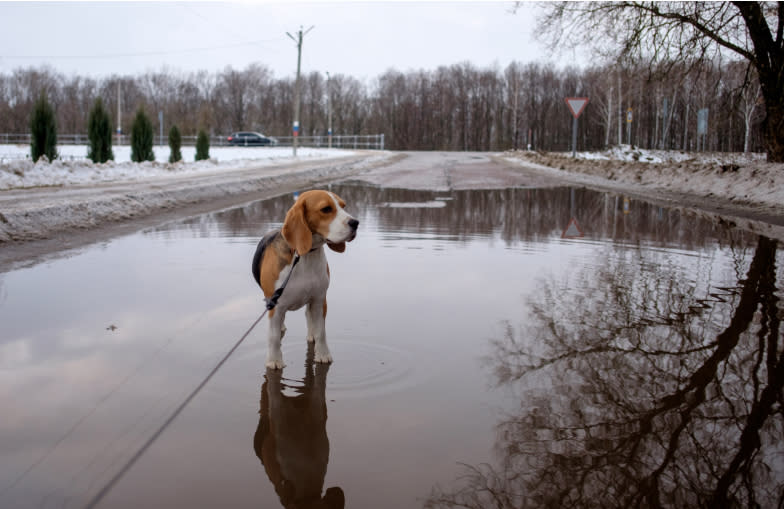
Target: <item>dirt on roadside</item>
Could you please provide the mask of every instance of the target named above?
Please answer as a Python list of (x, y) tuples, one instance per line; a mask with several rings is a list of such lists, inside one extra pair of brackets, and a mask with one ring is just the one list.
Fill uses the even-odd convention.
[(784, 164), (761, 161), (733, 161), (732, 156), (717, 156), (713, 158), (657, 163), (642, 161), (627, 161), (572, 158), (570, 154), (523, 151), (500, 154), (496, 159), (518, 165), (521, 171), (539, 172), (566, 183), (625, 194), (649, 201), (660, 202), (671, 208), (690, 209), (722, 222), (774, 238), (784, 240)]

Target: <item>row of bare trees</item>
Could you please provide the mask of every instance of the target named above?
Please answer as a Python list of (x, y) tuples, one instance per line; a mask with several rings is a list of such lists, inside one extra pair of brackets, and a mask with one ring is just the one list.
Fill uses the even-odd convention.
[[(386, 134), (387, 147), (394, 150), (503, 150), (528, 147), (554, 151), (570, 149), (572, 120), (564, 99), (571, 96), (590, 97), (590, 102), (579, 121), (578, 149), (593, 150), (620, 143), (631, 143), (642, 147), (685, 150), (763, 151), (762, 122), (764, 114), (758, 82), (746, 66), (736, 62), (727, 64), (666, 66), (666, 75), (648, 67), (628, 68), (607, 65), (584, 68), (569, 67), (561, 69), (538, 63), (512, 63), (503, 70), (497, 67), (481, 68), (465, 63), (428, 70), (401, 72), (391, 69), (367, 84), (345, 74), (327, 78), (317, 71), (303, 75), (301, 120), (302, 135), (326, 135), (330, 107), (333, 113), (334, 134)], [(101, 97), (112, 113), (114, 126), (118, 125), (118, 101), (122, 131), (128, 133), (133, 113), (142, 105), (153, 119), (163, 112), (166, 131), (171, 124), (177, 124), (185, 135), (195, 135), (200, 127), (217, 136), (240, 130), (253, 130), (281, 136), (289, 134), (293, 115), (294, 79), (276, 78), (268, 67), (255, 63), (240, 71), (230, 67), (218, 72), (183, 73), (167, 68), (137, 76), (112, 76), (101, 78), (65, 75), (50, 68), (21, 68), (0, 76), (0, 133), (27, 133), (32, 105), (41, 92), (45, 92), (56, 111), (59, 133), (85, 133), (89, 109), (96, 97)], [(707, 134), (698, 136), (698, 111), (708, 110)], [(627, 113), (631, 107), (633, 122), (627, 126)]]

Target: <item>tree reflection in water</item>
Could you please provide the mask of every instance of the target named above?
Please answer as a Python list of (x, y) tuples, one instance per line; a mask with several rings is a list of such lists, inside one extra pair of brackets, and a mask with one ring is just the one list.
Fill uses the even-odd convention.
[[(776, 242), (760, 236), (749, 264), (738, 260), (737, 286), (706, 289), (705, 274), (691, 274), (691, 281), (662, 264), (655, 271), (641, 271), (641, 260), (616, 259), (581, 279), (579, 288), (547, 281), (531, 304), (532, 324), (520, 331), (508, 324), (504, 338), (493, 341), (491, 361), (498, 384), (511, 384), (522, 393), (520, 410), (498, 424), (498, 465), (469, 466), (450, 491), (436, 487), (424, 507), (784, 507), (784, 395), (784, 357), (780, 334), (782, 313), (777, 295)], [(629, 256), (646, 257), (640, 251)]]

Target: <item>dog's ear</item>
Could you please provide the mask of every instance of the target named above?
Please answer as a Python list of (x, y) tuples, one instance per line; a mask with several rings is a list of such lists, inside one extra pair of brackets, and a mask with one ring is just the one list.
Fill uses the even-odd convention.
[(309, 252), (312, 246), (312, 233), (305, 219), (304, 200), (298, 200), (287, 213), (281, 232), (286, 241), (292, 246), (299, 255), (303, 255)]
[(340, 242), (342, 243), (327, 243), (327, 246), (334, 251), (340, 253), (344, 252), (346, 248), (346, 243), (344, 242)]

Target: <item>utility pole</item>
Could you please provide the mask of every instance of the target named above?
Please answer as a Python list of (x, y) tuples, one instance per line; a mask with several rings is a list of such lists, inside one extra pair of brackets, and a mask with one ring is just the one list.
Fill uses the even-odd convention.
[(328, 114), (328, 148), (331, 149), (332, 147), (332, 104), (331, 97), (330, 76), (328, 71), (327, 74), (327, 92)]
[(120, 145), (122, 137), (121, 108), (121, 83), (118, 78), (117, 87), (117, 145)]
[(512, 148), (517, 151), (518, 145), (518, 133), (519, 133), (517, 117), (518, 115), (518, 84), (517, 77), (515, 74), (514, 88), (513, 95), (514, 93), (513, 102), (513, 118), (512, 122), (513, 130), (513, 137)]
[(618, 121), (617, 140), (617, 144), (620, 145), (622, 144), (622, 129), (624, 116), (623, 109), (622, 86), (621, 73), (618, 69)]
[(311, 26), (304, 33), (301, 26), (296, 38), (288, 32), (285, 33), (297, 44), (298, 57), (297, 58), (297, 67), (295, 89), (294, 115), (293, 126), (293, 157), (297, 154), (298, 139), (300, 128), (299, 118), (300, 112), (300, 99), (301, 83), (300, 76), (302, 43), (303, 37), (315, 27)]

